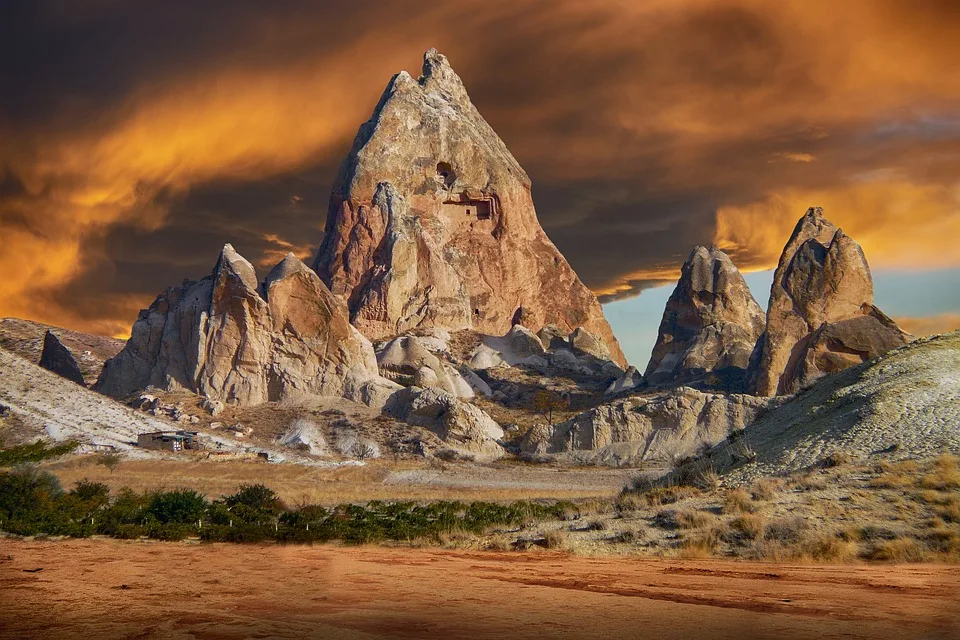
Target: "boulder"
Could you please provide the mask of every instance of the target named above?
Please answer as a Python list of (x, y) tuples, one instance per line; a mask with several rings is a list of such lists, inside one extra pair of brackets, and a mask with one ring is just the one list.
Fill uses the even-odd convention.
[(875, 357), (907, 342), (910, 337), (873, 305), (873, 284), (869, 267), (860, 246), (824, 217), (822, 207), (809, 208), (798, 223), (782, 254), (775, 274), (768, 307), (766, 329), (758, 341), (751, 360), (750, 389), (758, 395), (792, 394), (823, 376)]
[(730, 432), (745, 428), (770, 404), (769, 400), (741, 394), (718, 394), (706, 393), (687, 387), (679, 387), (658, 395), (642, 397), (632, 397), (602, 405), (583, 412), (564, 422), (529, 430), (520, 441), (521, 452), (532, 454), (575, 454), (586, 451), (596, 463), (615, 458), (618, 463), (625, 463), (623, 452), (629, 451), (632, 463), (642, 460), (668, 461), (674, 457), (692, 454), (704, 446), (712, 446), (726, 438)]
[(537, 334), (543, 346), (549, 350), (553, 350), (571, 347), (567, 341), (567, 335), (554, 325), (544, 325)]
[(318, 425), (312, 421), (304, 419), (295, 419), (289, 426), (283, 435), (276, 440), (278, 444), (284, 446), (302, 450), (313, 455), (323, 455), (327, 453), (326, 441)]
[(430, 430), (453, 448), (483, 458), (499, 458), (505, 451), (497, 441), (503, 438), (503, 430), (494, 420), (478, 407), (457, 399), (454, 395), (436, 388), (421, 389), (415, 387), (402, 390), (392, 398), (385, 409), (390, 415), (409, 424)]
[(643, 385), (644, 380), (643, 377), (635, 367), (630, 366), (622, 375), (611, 383), (606, 390), (604, 394), (611, 395), (618, 394), (638, 388)]
[(514, 325), (504, 336), (484, 336), (481, 343), (471, 356), (470, 367), (477, 370), (493, 368), (500, 366), (514, 366), (522, 363), (528, 358), (542, 356), (545, 352), (544, 348), (537, 335), (522, 325)]
[(515, 321), (529, 327), (551, 323), (568, 332), (580, 326), (603, 340), (615, 362), (626, 363), (594, 294), (586, 288), (542, 229), (536, 217), (529, 177), (471, 102), (463, 84), (444, 56), (431, 49), (425, 55), (419, 80), (402, 71), (392, 78), (368, 122), (362, 125), (333, 185), (324, 237), (313, 267), (333, 292), (348, 300), (351, 320), (367, 337), (378, 339), (420, 328), (468, 329), (495, 335), (508, 331)]
[(653, 385), (686, 383), (713, 374), (722, 378), (726, 386), (742, 390), (753, 349), (764, 328), (764, 312), (753, 297), (741, 274), (726, 254), (718, 249), (697, 246), (683, 265), (678, 283), (666, 305), (655, 346), (644, 376)]
[(148, 309), (141, 312), (124, 349), (106, 364), (94, 388), (112, 397), (124, 397), (148, 386), (169, 390), (188, 389), (216, 402), (252, 405), (302, 394), (343, 397), (367, 403), (384, 401), (384, 388), (400, 388), (379, 377), (374, 351), (369, 341), (350, 325), (347, 306), (325, 286), (318, 276), (291, 253), (279, 263), (259, 286), (254, 267), (227, 244), (223, 249), (211, 275), (198, 281), (188, 281), (161, 294)]
[(49, 329), (44, 335), (43, 346), (39, 366), (76, 383), (85, 387), (85, 382), (77, 362), (71, 353)]
[(592, 356), (602, 360), (610, 360), (610, 353), (606, 346), (600, 339), (581, 327), (579, 327), (569, 334), (567, 341), (572, 348), (578, 351)]

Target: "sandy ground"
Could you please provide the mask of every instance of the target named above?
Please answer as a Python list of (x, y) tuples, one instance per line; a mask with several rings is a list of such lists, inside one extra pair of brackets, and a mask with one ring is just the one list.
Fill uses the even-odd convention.
[(696, 560), (638, 560), (586, 558), (550, 553), (488, 553), (399, 548), (243, 546), (101, 540), (31, 541), (0, 539), (0, 638), (192, 638), (211, 640), (250, 638), (680, 638), (960, 638), (960, 579), (954, 566), (800, 566)]

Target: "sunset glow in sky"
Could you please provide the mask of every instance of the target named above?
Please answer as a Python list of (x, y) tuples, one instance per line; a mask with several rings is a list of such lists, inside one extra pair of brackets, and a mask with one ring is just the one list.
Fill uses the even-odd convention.
[[(630, 337), (655, 331), (666, 296), (644, 290), (675, 278), (694, 244), (714, 244), (726, 250), (745, 272), (772, 268), (796, 220), (813, 204), (862, 244), (877, 278), (878, 304), (912, 331), (924, 333), (960, 327), (960, 3), (955, 1), (665, 0), (386, 2), (257, 2), (246, 0), (175, 3), (129, 0), (11, 0), (0, 7), (0, 313), (80, 330), (126, 335), (138, 312), (167, 286), (207, 274), (225, 241), (264, 268), (289, 251), (309, 258), (319, 245), (335, 170), (392, 74), (403, 68), (417, 73), (423, 50), (437, 46), (463, 78), (472, 99), (530, 175), (540, 222), (586, 284), (608, 301), (610, 320), (632, 362), (643, 368), (652, 340)], [(754, 294), (763, 305), (770, 284), (751, 279)]]

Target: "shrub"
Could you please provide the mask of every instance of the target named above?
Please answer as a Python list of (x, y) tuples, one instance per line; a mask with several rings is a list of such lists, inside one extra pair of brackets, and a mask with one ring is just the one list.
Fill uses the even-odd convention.
[(552, 530), (544, 533), (544, 543), (547, 549), (566, 549), (568, 546), (568, 537), (565, 531), (558, 530)]
[(178, 489), (173, 491), (156, 493), (152, 495), (147, 512), (161, 524), (181, 524), (194, 523), (201, 519), (207, 508), (207, 501), (201, 494), (189, 489)]
[(730, 514), (741, 513), (752, 513), (755, 507), (748, 492), (741, 488), (736, 488), (727, 491), (724, 497), (723, 511)]
[(256, 484), (250, 485), (242, 484), (236, 493), (223, 499), (222, 502), (230, 513), (232, 519), (239, 521), (256, 523), (271, 522), (284, 511), (284, 505), (274, 491), (262, 484)]
[(764, 539), (778, 541), (782, 543), (795, 543), (800, 541), (807, 528), (807, 523), (802, 517), (793, 517), (777, 519), (766, 526), (764, 533)]
[(79, 445), (75, 442), (69, 442), (51, 445), (40, 441), (29, 444), (20, 445), (0, 450), (0, 467), (12, 466), (30, 463), (40, 462), (46, 459), (58, 457), (74, 451)]
[(764, 501), (772, 500), (779, 492), (783, 487), (783, 482), (777, 479), (771, 478), (761, 478), (754, 482), (750, 489), (750, 493), (753, 500)]
[(852, 458), (849, 454), (841, 450), (834, 450), (821, 458), (818, 462), (819, 466), (826, 469), (830, 468), (834, 468), (850, 463)]
[(53, 475), (30, 466), (23, 466), (8, 472), (0, 472), (0, 519), (6, 523), (12, 520), (42, 515), (45, 511), (56, 511), (56, 500), (63, 492), (58, 480)]
[(715, 516), (703, 511), (689, 509), (685, 509), (676, 512), (674, 516), (676, 522), (679, 527), (683, 529), (700, 529), (705, 527), (715, 520)]
[(692, 486), (672, 485), (674, 486), (656, 487), (644, 492), (640, 496), (647, 506), (661, 506), (675, 503), (681, 500), (699, 495), (702, 492), (697, 488)]
[(894, 562), (900, 563), (905, 562), (922, 562), (926, 557), (926, 552), (922, 545), (915, 540), (908, 538), (899, 538), (895, 540), (882, 541), (872, 546), (865, 552), (864, 557), (871, 560)]
[(756, 515), (746, 514), (738, 517), (730, 521), (729, 526), (734, 535), (735, 539), (757, 540), (763, 536), (765, 522), (763, 518)]

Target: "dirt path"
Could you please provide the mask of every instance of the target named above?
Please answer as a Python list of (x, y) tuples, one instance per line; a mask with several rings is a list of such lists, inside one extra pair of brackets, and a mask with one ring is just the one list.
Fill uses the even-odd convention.
[(573, 557), (551, 553), (486, 553), (415, 549), (209, 545), (101, 540), (43, 542), (0, 540), (0, 638), (191, 638), (214, 640), (249, 638), (599, 638), (818, 638), (960, 638), (960, 578), (955, 566), (792, 566), (714, 561), (687, 561)]

